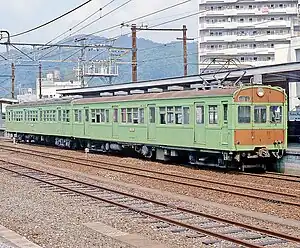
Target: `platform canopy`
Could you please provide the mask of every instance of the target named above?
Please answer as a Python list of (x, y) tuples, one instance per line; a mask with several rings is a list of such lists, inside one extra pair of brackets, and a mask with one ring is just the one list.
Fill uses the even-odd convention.
[(133, 94), (132, 91), (139, 91), (139, 93), (150, 92), (157, 89), (162, 91), (171, 90), (170, 87), (177, 87), (177, 90), (196, 88), (206, 87), (212, 85), (231, 83), (235, 84), (242, 83), (257, 83), (270, 84), (278, 82), (300, 82), (300, 62), (289, 63), (279, 64), (257, 67), (252, 67), (228, 70), (224, 70), (214, 73), (206, 73), (184, 77), (178, 77), (155, 80), (143, 81), (118, 84), (97, 86), (93, 87), (66, 89), (59, 90), (56, 92), (64, 96), (71, 95), (81, 95), (85, 97), (93, 97), (108, 94), (114, 94), (121, 91), (127, 94)]
[(9, 104), (18, 103), (18, 100), (16, 99), (2, 98), (0, 98), (0, 103), (4, 103)]

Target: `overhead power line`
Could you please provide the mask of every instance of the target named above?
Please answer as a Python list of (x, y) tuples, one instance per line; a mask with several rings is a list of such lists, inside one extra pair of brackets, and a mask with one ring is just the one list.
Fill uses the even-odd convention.
[(92, 1), (93, 0), (89, 0), (84, 3), (61, 15), (45, 23), (31, 29), (15, 34), (14, 34), (9, 37), (15, 37), (31, 32), (41, 28), (54, 22), (58, 20), (75, 11), (84, 6)]
[(177, 7), (186, 3), (190, 2), (192, 0), (188, 0), (181, 2), (167, 7), (144, 15), (127, 21), (123, 22), (119, 24), (114, 25), (110, 27), (97, 31), (90, 34), (86, 35), (86, 37), (101, 33), (102, 32), (110, 30), (116, 28), (124, 26), (124, 25), (141, 19), (157, 14), (173, 8)]

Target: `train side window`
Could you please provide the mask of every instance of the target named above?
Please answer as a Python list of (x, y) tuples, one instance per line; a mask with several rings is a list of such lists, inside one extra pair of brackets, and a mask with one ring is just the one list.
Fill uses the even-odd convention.
[(282, 107), (280, 106), (270, 106), (270, 122), (273, 123), (282, 123)]
[(174, 108), (172, 107), (167, 107), (167, 123), (170, 124), (174, 123)]
[(204, 106), (196, 106), (196, 123), (199, 124), (204, 124)]
[(118, 122), (118, 109), (115, 108), (113, 111), (113, 122), (116, 122), (114, 123)]
[(182, 113), (183, 111), (181, 106), (176, 106), (175, 109), (175, 124), (182, 124), (183, 120), (183, 113)]
[(132, 120), (133, 118), (133, 123), (136, 124), (140, 123), (139, 122), (139, 113), (138, 108), (133, 108), (133, 116)]
[(160, 124), (166, 124), (166, 108), (165, 107), (161, 107), (159, 108), (160, 114)]
[(249, 106), (239, 106), (238, 109), (238, 122), (241, 123), (250, 123), (251, 119), (251, 107)]
[(209, 124), (218, 124), (218, 106), (216, 105), (209, 105)]
[(266, 106), (255, 106), (254, 109), (254, 122), (257, 123), (266, 123), (267, 115), (266, 110)]
[(150, 107), (149, 110), (149, 122), (152, 123), (156, 123), (155, 112), (155, 107)]
[(139, 110), (139, 123), (143, 124), (144, 122), (144, 110), (145, 109), (141, 108)]
[(183, 107), (183, 124), (189, 124), (189, 122), (190, 108), (188, 107)]

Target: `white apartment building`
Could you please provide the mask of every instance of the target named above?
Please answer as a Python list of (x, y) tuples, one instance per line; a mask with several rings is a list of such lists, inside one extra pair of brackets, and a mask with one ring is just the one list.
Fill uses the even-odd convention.
[(199, 0), (199, 12), (199, 29), (198, 46), (199, 56), (198, 60), (200, 73), (204, 69), (211, 58), (236, 59), (243, 65), (248, 66), (258, 66), (275, 64), (275, 46), (279, 44), (288, 44), (290, 39), (294, 34), (294, 26), (298, 20), (298, 0), (224, 0)]
[[(81, 86), (81, 82), (79, 81), (62, 81), (60, 80), (60, 76), (58, 72), (51, 72), (47, 74), (45, 78), (41, 78), (41, 86), (42, 98), (59, 98), (61, 95), (57, 93), (57, 90), (73, 88), (80, 88)], [(39, 98), (40, 91), (39, 86), (39, 78), (37, 78), (36, 81), (36, 97)]]

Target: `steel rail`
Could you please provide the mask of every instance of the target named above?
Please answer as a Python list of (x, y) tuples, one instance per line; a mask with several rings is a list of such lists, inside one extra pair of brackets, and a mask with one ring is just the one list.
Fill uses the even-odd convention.
[[(300, 202), (291, 201), (264, 197), (256, 195), (223, 189), (201, 185), (184, 182), (177, 181), (169, 179), (156, 177), (155, 176), (145, 175), (135, 173), (106, 167), (99, 165), (93, 165), (86, 163), (80, 162), (77, 160), (80, 160), (98, 163), (102, 163), (108, 165), (117, 167), (121, 167), (144, 172), (156, 173), (162, 175), (171, 176), (176, 177), (182, 179), (188, 179), (212, 183), (250, 190), (259, 191), (266, 193), (270, 193), (297, 198), (299, 198), (299, 195), (290, 194), (286, 193), (280, 193), (275, 191), (258, 189), (250, 187), (244, 186), (240, 186), (232, 184), (219, 182), (211, 180), (176, 175), (144, 169), (137, 168), (133, 168), (129, 166), (122, 165), (105, 162), (99, 161), (87, 160), (79, 158), (75, 158), (70, 156), (64, 155), (59, 155), (47, 152), (39, 151), (33, 151), (29, 149), (23, 148), (19, 148), (23, 150), (18, 151), (22, 153), (54, 160), (58, 160), (63, 162), (72, 163), (69, 159), (71, 159), (76, 160), (75, 162), (76, 164), (95, 168), (100, 169), (131, 175), (167, 182), (179, 184), (187, 186), (195, 187), (200, 188), (217, 191), (219, 192), (232, 194), (262, 200), (269, 202), (286, 204), (300, 207)], [(16, 151), (14, 148), (8, 147), (10, 148), (4, 147), (6, 148), (1, 148), (12, 151)], [(68, 159), (61, 158), (49, 157), (49, 155), (54, 156), (59, 156), (64, 157)], [(47, 156), (41, 154), (47, 154)]]
[[(141, 200), (159, 205), (195, 215), (230, 224), (242, 227), (251, 231), (255, 231), (290, 241), (295, 242), (300, 242), (300, 238), (289, 235), (276, 232), (270, 230), (248, 225), (247, 224), (229, 220), (219, 217), (210, 215), (180, 207), (175, 206), (165, 203), (141, 197), (115, 190), (109, 189), (93, 184), (81, 181), (41, 170), (26, 166), (16, 163), (7, 161), (3, 159), (0, 159), (1, 162), (37, 172), (42, 173), (48, 176), (51, 176), (70, 181), (71, 182), (80, 184), (111, 192)], [(96, 196), (80, 191), (76, 190), (42, 179), (24, 173), (0, 166), (0, 169), (4, 170), (47, 184), (69, 191), (89, 197), (115, 205), (124, 208), (140, 213), (180, 226), (212, 236), (225, 240), (239, 244), (244, 245), (251, 248), (259, 248), (264, 247), (258, 245), (249, 243), (235, 238), (220, 234), (201, 228), (184, 223), (171, 219), (157, 215), (141, 209), (129, 206), (110, 200)]]
[[(256, 177), (267, 178), (278, 180), (294, 182), (300, 182), (300, 176), (295, 175), (291, 175), (279, 174), (269, 172), (266, 174), (258, 174), (243, 172), (239, 172), (239, 174), (250, 176)], [(285, 178), (287, 177), (292, 177), (290, 178)], [(276, 176), (271, 176), (274, 175)], [(280, 177), (275, 177), (278, 176)]]

